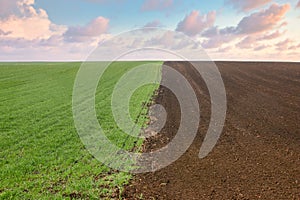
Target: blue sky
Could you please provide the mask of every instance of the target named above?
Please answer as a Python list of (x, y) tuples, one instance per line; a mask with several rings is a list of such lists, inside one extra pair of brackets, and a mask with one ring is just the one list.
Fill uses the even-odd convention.
[(143, 0), (135, 0), (134, 3), (127, 3), (131, 1), (109, 1), (103, 2), (80, 0), (67, 0), (63, 1), (59, 0), (36, 0), (35, 8), (42, 8), (46, 9), (50, 19), (56, 24), (75, 25), (82, 25), (99, 16), (102, 16), (111, 19), (111, 32), (122, 32), (125, 30), (143, 26), (148, 22), (155, 20), (161, 20), (166, 28), (175, 28), (179, 20), (180, 20), (190, 11), (195, 10), (199, 10), (204, 13), (206, 13), (212, 10), (219, 10), (227, 13), (226, 21), (228, 22), (238, 18), (235, 17), (242, 14), (236, 13), (233, 8), (225, 6), (225, 2), (222, 0), (214, 0), (213, 3), (209, 3), (205, 0), (193, 1), (176, 0), (170, 8), (163, 10), (142, 11), (141, 8), (144, 2)]
[(199, 42), (202, 46), (213, 59), (224, 60), (280, 60), (299, 61), (300, 56), (300, 30), (298, 25), (300, 17), (300, 2), (296, 0), (287, 1), (283, 0), (216, 0), (212, 1), (202, 0), (164, 0), (138, 0), (132, 1), (124, 0), (0, 0), (0, 60), (82, 60), (102, 41), (122, 32), (142, 27), (146, 25), (159, 27), (181, 32)]

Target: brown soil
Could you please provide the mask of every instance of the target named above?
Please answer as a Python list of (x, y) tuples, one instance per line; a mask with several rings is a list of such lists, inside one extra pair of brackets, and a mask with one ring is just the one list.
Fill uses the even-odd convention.
[[(212, 152), (205, 159), (199, 159), (198, 155), (200, 147), (207, 130), (210, 118), (210, 97), (204, 82), (201, 77), (188, 62), (166, 62), (165, 64), (177, 70), (187, 78), (194, 89), (200, 102), (201, 118), (197, 137), (186, 153), (175, 162), (167, 167), (155, 172), (136, 175), (132, 182), (122, 194), (125, 199), (179, 199), (300, 199), (300, 64), (294, 63), (262, 63), (216, 62), (223, 78), (227, 94), (228, 108), (226, 120), (222, 135)], [(164, 106), (168, 114), (167, 123), (159, 135), (145, 141), (145, 151), (150, 151), (167, 144), (177, 131), (180, 120), (180, 111), (177, 99), (168, 89), (161, 87), (155, 102)]]

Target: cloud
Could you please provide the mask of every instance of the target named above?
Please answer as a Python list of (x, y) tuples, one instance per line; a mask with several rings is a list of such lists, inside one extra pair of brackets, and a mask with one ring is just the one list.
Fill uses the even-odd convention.
[(231, 42), (237, 38), (233, 35), (217, 35), (215, 36), (214, 36), (206, 40), (205, 40), (201, 43), (202, 47), (206, 48), (207, 49), (214, 48), (218, 48), (224, 46), (222, 45), (230, 42)]
[(109, 20), (103, 17), (99, 17), (93, 20), (85, 26), (69, 27), (55, 24), (50, 20), (46, 11), (42, 9), (38, 9), (34, 7), (35, 0), (1, 0), (1, 5), (10, 10), (6, 10), (7, 15), (0, 20), (0, 35), (11, 38), (21, 38), (32, 41), (36, 39), (45, 41), (48, 39), (60, 36), (65, 38), (66, 41), (73, 41), (84, 42), (84, 41), (97, 36), (106, 32), (108, 28)]
[(253, 48), (255, 41), (256, 43), (256, 38), (249, 36), (245, 38), (237, 44), (235, 45), (238, 47), (242, 49), (248, 49)]
[(226, 0), (225, 3), (227, 3), (231, 5), (236, 9), (239, 11), (243, 11), (246, 12), (260, 7), (263, 6), (272, 1), (273, 0)]
[(281, 5), (277, 4), (272, 4), (268, 9), (257, 12), (254, 13), (249, 16), (243, 18), (239, 23), (237, 27), (236, 31), (241, 34), (246, 34), (257, 33), (269, 30), (275, 27), (282, 20), (284, 16), (290, 8), (290, 5), (288, 4)]
[(199, 11), (192, 11), (190, 14), (185, 17), (182, 21), (178, 23), (176, 30), (184, 33), (190, 36), (194, 36), (213, 26), (215, 22), (216, 18), (216, 12), (214, 11), (212, 11), (206, 14), (202, 15), (200, 15)]
[(279, 42), (276, 44), (275, 45), (278, 51), (281, 51), (288, 50), (293, 42), (291, 39), (286, 39), (286, 40)]
[(52, 23), (48, 18), (48, 17), (43, 16), (39, 15), (38, 16), (30, 17), (25, 18), (25, 17), (21, 18), (14, 16), (12, 16), (5, 20), (0, 20), (0, 29), (1, 29), (6, 32), (9, 37), (19, 38), (23, 38), (31, 40), (32, 39), (38, 38), (42, 39), (51, 37), (53, 35), (57, 34), (61, 34), (66, 30), (66, 26), (60, 26)]
[(216, 36), (220, 34), (220, 29), (218, 27), (214, 26), (210, 28), (204, 31), (203, 31), (201, 35), (208, 38)]
[(0, 3), (0, 18), (6, 18), (8, 16), (13, 15), (17, 15), (17, 16), (21, 15), (22, 9), (19, 9), (23, 7), (23, 6), (27, 6), (27, 7), (33, 4), (35, 2), (30, 1), (20, 0), (1, 0)]
[(47, 46), (49, 45), (42, 46), (37, 40), (33, 40), (33, 41), (21, 39), (19, 41), (15, 40), (5, 40), (5, 46), (0, 40), (0, 60), (3, 61), (58, 61), (77, 60), (81, 60), (85, 59), (91, 50), (91, 46), (85, 45), (75, 45), (71, 44), (67, 45), (60, 43), (58, 43), (54, 46)]
[(6, 32), (0, 29), (0, 37), (1, 35), (5, 36), (9, 34), (11, 34), (11, 32)]
[(166, 32), (162, 34), (164, 35), (154, 37), (145, 42), (146, 45), (149, 46), (155, 46), (160, 45), (164, 48), (173, 46), (174, 44), (174, 36), (175, 36), (173, 32), (171, 31), (166, 31)]
[(296, 50), (300, 48), (300, 43), (297, 45), (293, 45), (288, 48), (290, 50)]
[(116, 3), (114, 2), (118, 3), (121, 3), (125, 1), (123, 0), (86, 0), (87, 2), (96, 3)]
[(151, 22), (148, 22), (148, 23), (144, 25), (144, 28), (161, 27), (162, 26), (161, 22), (159, 20), (155, 20)]
[(300, 8), (300, 0), (299, 0), (296, 6), (296, 8)]
[(4, 19), (10, 17), (8, 16), (25, 17), (31, 17), (40, 16), (47, 13), (46, 12), (46, 11), (42, 9), (38, 9), (34, 8), (35, 0), (1, 0), (0, 3), (0, 18)]
[(30, 40), (22, 38), (4, 38), (0, 37), (0, 60), (5, 61), (31, 61), (35, 60), (38, 61), (42, 60), (49, 61), (55, 61), (78, 60), (84, 60), (95, 47), (95, 44), (89, 42), (83, 43), (68, 43), (64, 42), (64, 38), (60, 35), (54, 35), (47, 39), (36, 39)]
[[(57, 25), (51, 22), (45, 10), (41, 9), (35, 9), (33, 5), (35, 0), (12, 0), (10, 3), (6, 0), (1, 1), (1, 5), (4, 6), (6, 10), (2, 14), (2, 18), (0, 18), (0, 28), (6, 37), (17, 38), (22, 38), (30, 40), (38, 38), (43, 39), (48, 38), (56, 34), (62, 34), (67, 28), (64, 26)], [(3, 9), (3, 7), (0, 8)]]
[(144, 11), (151, 11), (162, 10), (169, 9), (173, 4), (174, 3), (173, 0), (145, 0), (142, 6), (141, 5), (141, 10)]
[(242, 49), (247, 49), (254, 48), (254, 50), (262, 50), (264, 46), (265, 48), (269, 46), (268, 45), (264, 45), (256, 46), (258, 45), (257, 43), (262, 41), (271, 40), (281, 37), (285, 32), (276, 31), (274, 32), (269, 34), (265, 34), (262, 36), (255, 35), (251, 35), (246, 37), (241, 41), (237, 44), (236, 43), (236, 47), (238, 47)]
[[(289, 4), (280, 5), (276, 4), (272, 4), (268, 9), (266, 9), (252, 13), (251, 15), (245, 17), (239, 22), (237, 26), (232, 26), (221, 28), (215, 26), (208, 29), (202, 32), (201, 36), (208, 39), (204, 40), (202, 44), (204, 48), (217, 48), (222, 46), (223, 44), (242, 39), (241, 41), (236, 44), (236, 48), (237, 47), (245, 49), (251, 48), (255, 48), (255, 43), (258, 41), (275, 39), (283, 35), (285, 32), (282, 33), (278, 31), (272, 32), (271, 31), (280, 24), (284, 16), (289, 9), (290, 8)], [(263, 35), (265, 36), (258, 36)]]
[(253, 35), (248, 36), (243, 39), (243, 40), (236, 44), (236, 47), (238, 47), (242, 49), (248, 49), (252, 48), (256, 51), (261, 50), (267, 47), (269, 47), (269, 45), (260, 45), (259, 42), (268, 40), (272, 40), (280, 37), (286, 32), (275, 31), (275, 32), (268, 34), (264, 34), (263, 36)]
[(269, 34), (265, 34), (259, 38), (257, 39), (260, 40), (270, 40), (275, 39), (283, 35), (285, 35), (283, 34), (287, 31), (281, 32), (277, 30), (277, 31), (274, 32)]
[(284, 27), (288, 25), (288, 22), (285, 21), (281, 23), (279, 27), (282, 28), (280, 27)]
[(38, 40), (27, 40), (23, 38), (0, 38), (0, 46), (3, 47), (7, 47), (18, 48), (18, 49), (22, 48), (26, 48), (36, 45), (37, 41)]
[(220, 48), (219, 47), (218, 52), (223, 53), (228, 52), (233, 49), (231, 48), (233, 47), (227, 46), (229, 47)]
[(255, 46), (254, 51), (260, 51), (269, 47), (271, 46), (269, 45), (261, 45), (256, 47)]
[[(55, 24), (50, 20), (46, 11), (42, 9), (36, 8), (34, 0), (0, 0), (0, 60), (13, 60), (17, 61), (28, 60), (77, 60), (84, 59), (88, 54), (96, 45), (93, 38), (97, 33), (101, 33), (107, 29), (107, 19), (102, 18), (100, 17), (94, 20), (89, 24), (83, 27), (69, 27)], [(65, 35), (66, 31), (70, 37), (72, 33), (75, 38), (82, 37), (91, 38), (91, 40), (82, 41), (81, 43), (71, 43), (65, 42)], [(102, 35), (96, 42), (106, 37)]]
[[(181, 50), (186, 50), (196, 48), (197, 43), (190, 39), (185, 35), (181, 33), (177, 32), (169, 31), (162, 31), (162, 34), (158, 34), (154, 33), (153, 34), (151, 38), (145, 41), (145, 46), (154, 47), (158, 47), (162, 49), (171, 49), (176, 51)], [(151, 32), (148, 33), (151, 34)]]
[(98, 37), (102, 34), (104, 34), (107, 32), (109, 25), (109, 19), (105, 18), (100, 16), (100, 17), (97, 18), (88, 23), (87, 25), (83, 26), (73, 26), (68, 28), (64, 35), (65, 40), (69, 42), (83, 42), (89, 40), (90, 40), (94, 37)]
[(51, 36), (51, 37), (47, 39), (43, 39), (39, 41), (39, 46), (48, 47), (56, 47), (64, 45), (63, 41), (63, 37), (60, 35), (55, 35)]
[(218, 27), (215, 26), (208, 29), (201, 34), (202, 37), (207, 38), (207, 39), (202, 42), (202, 46), (205, 48), (209, 49), (210, 48), (215, 48), (222, 47), (223, 44), (228, 43), (240, 37), (239, 35), (235, 35), (235, 33), (236, 27), (226, 27), (221, 29)]
[[(289, 4), (280, 5), (278, 4), (273, 4), (267, 9), (266, 9), (252, 13), (251, 15), (245, 17), (239, 22), (237, 26), (233, 26), (227, 27), (220, 29), (217, 27), (213, 27), (216, 17), (216, 12), (212, 11), (205, 15), (200, 15), (198, 11), (193, 11), (188, 15), (180, 22), (179, 22), (176, 30), (184, 33), (190, 36), (194, 36), (200, 33), (205, 37), (215, 37), (235, 35), (246, 35), (260, 33), (272, 30), (275, 27), (282, 23), (283, 18), (287, 12), (290, 8)], [(218, 39), (218, 41), (222, 41), (222, 39)], [(269, 37), (275, 37), (275, 35)]]

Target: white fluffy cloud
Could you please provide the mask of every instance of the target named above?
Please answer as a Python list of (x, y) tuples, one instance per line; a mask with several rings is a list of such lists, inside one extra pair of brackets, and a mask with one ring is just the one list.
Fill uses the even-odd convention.
[(57, 25), (50, 20), (47, 13), (44, 9), (39, 9), (34, 7), (35, 0), (0, 0), (0, 60), (61, 60), (59, 59), (73, 60), (84, 59), (100, 40), (103, 40), (107, 35), (105, 34), (108, 28), (109, 20), (103, 17), (99, 17), (93, 20), (85, 26), (69, 27), (62, 25)]
[[(64, 26), (57, 25), (51, 22), (45, 10), (41, 9), (35, 9), (33, 6), (35, 0), (1, 0), (1, 7), (0, 29), (4, 32), (10, 34), (5, 34), (6, 37), (13, 38), (22, 38), (30, 40), (35, 39), (45, 39), (50, 37), (54, 35), (61, 34), (66, 30), (66, 27)], [(1, 9), (5, 9), (4, 13)]]

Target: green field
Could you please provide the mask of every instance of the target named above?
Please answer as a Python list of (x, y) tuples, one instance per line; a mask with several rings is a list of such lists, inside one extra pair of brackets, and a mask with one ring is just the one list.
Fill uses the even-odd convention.
[[(112, 171), (95, 159), (87, 151), (81, 141), (74, 126), (72, 110), (72, 96), (74, 80), (81, 63), (0, 63), (0, 199), (60, 199), (81, 198), (86, 199), (113, 198), (118, 199), (123, 187), (131, 179), (132, 175), (128, 173)], [(100, 80), (96, 95), (96, 106), (97, 116), (106, 133), (111, 140), (125, 149), (137, 149), (142, 144), (142, 140), (126, 136), (117, 126), (114, 122), (110, 106), (110, 98), (115, 85), (123, 74), (144, 62), (118, 62), (111, 65)], [(158, 85), (147, 85), (136, 91), (130, 101), (130, 113), (133, 119), (139, 116), (138, 125), (143, 126), (147, 119), (147, 107), (143, 106), (145, 102), (149, 102)], [(156, 68), (157, 73), (160, 77), (160, 68)]]

